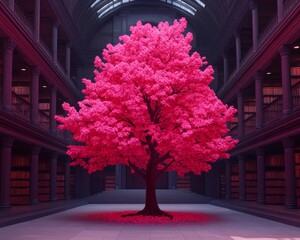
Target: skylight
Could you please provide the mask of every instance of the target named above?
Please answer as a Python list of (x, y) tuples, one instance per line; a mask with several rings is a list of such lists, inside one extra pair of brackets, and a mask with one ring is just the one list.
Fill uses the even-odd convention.
[[(115, 8), (123, 4), (135, 1), (136, 0), (111, 0), (113, 1), (109, 1), (108, 3), (101, 7), (97, 10), (98, 16), (99, 19)], [(161, 0), (159, 1), (164, 2), (177, 7), (190, 14), (193, 16), (194, 16), (197, 11), (197, 9), (189, 4), (182, 0)], [(96, 7), (98, 4), (102, 2), (102, 0), (96, 0), (92, 3), (91, 8), (92, 8)], [(205, 4), (200, 0), (195, 0), (196, 3), (200, 6), (204, 8), (205, 6)]]
[(205, 4), (201, 1), (199, 0), (195, 0), (197, 3), (199, 5), (204, 8), (205, 8)]
[(192, 15), (196, 15), (195, 14), (197, 10), (197, 9), (193, 7), (187, 3), (181, 0), (162, 0), (160, 1), (165, 2), (167, 3), (175, 6), (179, 8)]
[[(136, 0), (114, 0), (112, 1), (111, 1), (106, 4), (99, 9), (97, 10), (98, 16), (98, 18), (100, 18), (102, 17), (110, 11), (119, 6), (125, 3), (127, 3), (135, 1)], [(97, 4), (101, 2), (101, 0), (95, 0), (93, 4), (92, 3), (91, 8), (95, 7)]]

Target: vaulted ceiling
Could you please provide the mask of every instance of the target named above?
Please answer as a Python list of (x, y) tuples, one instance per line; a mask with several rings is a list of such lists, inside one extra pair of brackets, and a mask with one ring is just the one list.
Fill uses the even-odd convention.
[(155, 12), (156, 9), (168, 9), (176, 12), (176, 17), (186, 17), (190, 24), (201, 38), (204, 45), (208, 45), (216, 40), (217, 37), (224, 27), (224, 25), (232, 13), (234, 6), (239, 1), (235, 0), (177, 0), (99, 0), (65, 0), (64, 2), (80, 34), (85, 42), (89, 42), (88, 41), (106, 21), (110, 20), (113, 16), (125, 10), (131, 10), (137, 8), (144, 9)]

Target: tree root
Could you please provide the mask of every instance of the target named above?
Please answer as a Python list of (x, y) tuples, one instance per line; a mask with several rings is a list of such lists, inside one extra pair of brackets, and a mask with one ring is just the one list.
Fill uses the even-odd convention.
[(126, 217), (139, 216), (147, 216), (164, 217), (169, 217), (171, 221), (173, 218), (174, 217), (170, 214), (160, 210), (161, 209), (152, 210), (144, 209), (135, 213), (127, 214), (122, 215), (122, 217)]

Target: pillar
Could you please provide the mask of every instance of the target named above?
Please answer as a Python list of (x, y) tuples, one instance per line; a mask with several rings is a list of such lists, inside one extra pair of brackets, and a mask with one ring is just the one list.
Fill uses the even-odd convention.
[(121, 189), (122, 187), (122, 171), (121, 167), (123, 167), (119, 164), (115, 166), (115, 179), (116, 189)]
[(34, 37), (37, 42), (39, 42), (40, 38), (40, 0), (35, 0), (35, 5), (34, 22)]
[(239, 165), (239, 199), (243, 201), (247, 200), (246, 199), (246, 168), (245, 159), (244, 155), (240, 154), (238, 157)]
[(11, 150), (13, 145), (14, 139), (11, 137), (7, 136), (3, 136), (2, 139), (1, 161), (1, 169), (0, 167), (1, 175), (0, 173), (1, 180), (1, 184), (0, 191), (1, 189), (0, 200), (0, 207), (9, 207), (10, 205), (10, 182), (11, 162)]
[(57, 108), (57, 88), (56, 86), (52, 86), (51, 93), (51, 97), (50, 114), (50, 121), (51, 133), (56, 134), (57, 132), (57, 123), (54, 117), (55, 117)]
[(282, 20), (283, 16), (283, 0), (277, 0), (277, 10), (278, 22)]
[(257, 202), (261, 204), (264, 204), (265, 202), (265, 163), (264, 152), (262, 148), (258, 148), (256, 152), (257, 158)]
[(296, 208), (297, 204), (296, 192), (296, 188), (295, 181), (296, 183), (295, 172), (295, 167), (294, 152), (294, 148), (295, 142), (294, 144), (294, 139), (288, 138), (282, 141), (284, 148), (285, 169), (285, 204), (286, 208)]
[(238, 104), (238, 133), (239, 137), (242, 137), (244, 134), (244, 99), (243, 94), (240, 90), (238, 93), (238, 102), (237, 100)]
[(71, 45), (69, 42), (66, 46), (66, 70), (67, 78), (70, 78), (70, 66), (71, 50)]
[(56, 64), (57, 62), (57, 47), (58, 31), (58, 26), (59, 26), (57, 22), (54, 22), (53, 26), (52, 27), (52, 44), (53, 60)]
[(292, 111), (292, 94), (291, 90), (290, 71), (290, 60), (289, 47), (285, 45), (284, 45), (280, 51), (281, 61), (282, 84), (283, 104), (283, 110), (282, 114), (285, 115), (289, 115)]
[(12, 110), (12, 77), (13, 57), (13, 52), (15, 47), (15, 43), (12, 39), (7, 39), (4, 44), (4, 57), (3, 76), (3, 93), (2, 97), (3, 107), (4, 110)]
[(31, 150), (31, 155), (30, 174), (30, 202), (31, 204), (35, 204), (38, 203), (38, 173), (39, 157), (40, 147), (38, 146), (33, 146)]
[(241, 41), (239, 32), (236, 31), (235, 36), (236, 53), (236, 69), (238, 70), (240, 69), (241, 53)]
[(31, 121), (32, 123), (37, 125), (39, 122), (39, 115), (38, 117), (39, 111), (39, 104), (38, 106), (39, 100), (39, 82), (40, 70), (38, 67), (34, 67), (32, 74), (31, 91)]
[(65, 193), (64, 195), (65, 199), (70, 199), (70, 160), (67, 156), (65, 163)]
[(172, 172), (168, 172), (168, 189), (176, 189), (177, 185), (177, 173), (174, 171), (170, 171)]
[(58, 154), (55, 152), (54, 151), (51, 155), (51, 159), (50, 176), (50, 200), (52, 201), (56, 201), (57, 199), (56, 191), (57, 175), (57, 162)]
[(225, 161), (225, 171), (226, 177), (225, 182), (226, 180), (225, 185), (225, 197), (226, 199), (230, 199), (231, 197), (231, 166), (230, 159), (226, 160)]
[(256, 128), (262, 128), (263, 126), (263, 86), (262, 88), (263, 77), (262, 72), (258, 71), (255, 75), (255, 87), (256, 105)]
[(223, 56), (224, 72), (224, 83), (225, 85), (228, 81), (229, 73), (228, 58), (227, 54), (224, 53)]
[(250, 6), (252, 13), (252, 34), (253, 48), (253, 52), (256, 52), (258, 47), (258, 9), (257, 0), (251, 0), (250, 2)]

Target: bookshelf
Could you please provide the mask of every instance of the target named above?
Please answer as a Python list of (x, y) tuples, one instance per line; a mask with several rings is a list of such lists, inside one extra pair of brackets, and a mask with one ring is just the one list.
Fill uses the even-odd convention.
[(257, 163), (256, 159), (250, 159), (246, 161), (246, 200), (249, 201), (256, 201), (257, 199)]
[(30, 156), (25, 154), (12, 154), (11, 170), (10, 177), (10, 201), (11, 205), (29, 205), (30, 201)]
[(12, 86), (12, 106), (14, 110), (15, 111), (19, 113), (25, 117), (29, 119), (30, 113), (30, 106), (31, 108), (30, 99), (30, 87), (28, 86)]
[(56, 190), (57, 200), (63, 200), (65, 197), (65, 163), (63, 162), (58, 161), (57, 164), (57, 168), (56, 185)]
[(282, 155), (268, 155), (270, 156), (266, 156), (265, 175), (266, 204), (284, 204), (285, 198), (285, 183), (284, 174), (285, 176), (284, 167), (284, 156)]
[(230, 195), (231, 199), (238, 199), (239, 197), (239, 166), (237, 160), (236, 162), (232, 162), (231, 167), (230, 185), (230, 189), (231, 189)]
[(191, 185), (190, 174), (185, 174), (185, 175), (181, 177), (179, 176), (177, 176), (177, 182), (176, 187), (177, 189), (190, 191), (191, 188), (190, 183)]
[(107, 172), (105, 176), (105, 191), (107, 191), (114, 190), (116, 186), (116, 184), (115, 173), (113, 172)]
[(75, 198), (75, 167), (70, 167), (70, 198)]
[(295, 152), (295, 156), (294, 154), (295, 160), (295, 170), (296, 186), (296, 192), (297, 202), (297, 206), (299, 209), (300, 205), (300, 152)]
[(50, 161), (51, 160), (42, 158), (42, 159), (39, 160), (39, 170), (38, 189), (38, 198), (40, 202), (43, 202), (50, 201), (51, 182), (50, 179), (50, 171), (51, 167), (50, 165)]
[(220, 174), (219, 180), (220, 190), (220, 197), (221, 199), (225, 199), (226, 195), (226, 175), (224, 174)]
[(39, 122), (40, 126), (44, 127), (48, 129), (50, 128), (50, 103), (48, 102), (39, 102)]
[(291, 67), (291, 78), (292, 92), (293, 106), (294, 108), (299, 107), (300, 103), (300, 67), (298, 66), (293, 66), (295, 67)]

